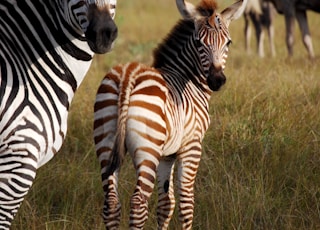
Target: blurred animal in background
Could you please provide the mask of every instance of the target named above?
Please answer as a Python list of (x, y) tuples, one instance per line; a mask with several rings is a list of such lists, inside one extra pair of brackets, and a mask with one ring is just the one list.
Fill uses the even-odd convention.
[(248, 54), (251, 53), (250, 42), (251, 37), (251, 33), (250, 20), (251, 20), (255, 30), (255, 34), (257, 45), (257, 52), (260, 57), (265, 57), (264, 48), (264, 29), (266, 29), (268, 34), (269, 43), (271, 55), (275, 57), (276, 53), (274, 43), (274, 31), (273, 20), (276, 12), (274, 7), (272, 3), (261, 0), (249, 0), (244, 13), (245, 23), (245, 47)]
[(320, 0), (263, 0), (268, 1), (273, 3), (278, 13), (283, 14), (285, 18), (286, 30), (286, 42), (289, 56), (293, 56), (294, 32), (294, 22), (295, 18), (297, 19), (300, 29), (302, 37), (302, 40), (308, 52), (310, 58), (314, 58), (314, 53), (311, 36), (308, 23), (306, 11), (311, 10), (320, 13)]

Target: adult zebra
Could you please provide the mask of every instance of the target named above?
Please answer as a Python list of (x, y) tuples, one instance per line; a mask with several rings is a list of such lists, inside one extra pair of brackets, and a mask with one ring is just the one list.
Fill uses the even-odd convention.
[(126, 152), (131, 154), (136, 171), (137, 183), (130, 204), (130, 221), (129, 225), (131, 229), (142, 229), (148, 215), (148, 200), (153, 190), (157, 173), (158, 179), (158, 229), (167, 229), (175, 207), (173, 176), (174, 161), (178, 161), (178, 181), (180, 201), (179, 208), (179, 217), (183, 229), (190, 229), (193, 221), (194, 195), (193, 186), (201, 155), (201, 142), (210, 122), (209, 111), (209, 101), (212, 91), (217, 91), (227, 81), (223, 72), (225, 66), (228, 49), (231, 40), (228, 28), (230, 22), (241, 15), (245, 7), (247, 0), (240, 0), (224, 10), (221, 14), (216, 12), (216, 2), (212, 0), (204, 0), (196, 7), (183, 0), (177, 0), (177, 6), (184, 19), (179, 22), (160, 46), (155, 50), (153, 68), (139, 63), (130, 63), (113, 67), (103, 80), (98, 90), (94, 110), (94, 137), (97, 155), (101, 165), (101, 172), (103, 188), (105, 195), (103, 215), (107, 230), (119, 227), (121, 206), (119, 202), (117, 187), (119, 168)]
[(76, 89), (80, 84), (90, 66), (94, 53), (106, 53), (110, 50), (117, 35), (117, 28), (113, 20), (115, 13), (116, 0), (21, 0), (1, 0), (0, 5), (0, 157), (0, 229), (8, 229), (24, 198), (33, 183), (38, 168), (50, 160), (60, 148), (66, 135), (68, 110)]

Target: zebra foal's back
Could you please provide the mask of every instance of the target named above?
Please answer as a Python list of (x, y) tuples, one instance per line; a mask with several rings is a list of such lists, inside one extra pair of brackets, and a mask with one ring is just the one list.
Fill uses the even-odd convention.
[[(160, 116), (164, 117), (164, 107), (167, 91), (164, 79), (158, 71), (153, 68), (140, 63), (132, 62), (125, 65), (120, 65), (113, 67), (103, 80), (99, 88), (97, 93), (94, 111), (95, 111), (94, 134), (98, 157), (100, 158), (100, 154), (103, 154), (105, 149), (105, 144), (109, 144), (109, 138), (114, 140), (115, 128), (117, 125), (119, 130), (124, 131), (125, 127), (124, 126), (129, 117), (140, 121), (142, 126), (144, 121), (137, 116), (152, 118), (147, 114), (154, 112), (152, 116), (156, 117)], [(129, 113), (128, 108), (134, 108), (138, 110), (142, 110), (146, 113), (136, 115)], [(119, 133), (119, 137), (124, 137), (123, 133)], [(136, 127), (136, 129), (141, 129), (141, 127)], [(123, 151), (119, 154), (125, 154)], [(107, 140), (104, 139), (108, 136)], [(124, 139), (118, 139), (122, 141)]]

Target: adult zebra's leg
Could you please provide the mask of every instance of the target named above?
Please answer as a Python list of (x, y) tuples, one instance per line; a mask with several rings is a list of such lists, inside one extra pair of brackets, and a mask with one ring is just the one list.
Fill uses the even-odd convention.
[(36, 175), (37, 163), (37, 158), (27, 150), (36, 147), (34, 146), (30, 146), (24, 143), (19, 144), (17, 140), (11, 147), (7, 144), (1, 143), (0, 146), (0, 229), (9, 229), (14, 218), (25, 196), (28, 192), (34, 180)]
[(174, 189), (173, 182), (173, 177), (175, 157), (171, 157), (162, 158), (159, 164), (157, 172), (158, 178), (158, 200), (157, 213), (158, 225), (158, 229), (167, 229), (175, 207)]
[(274, 57), (276, 56), (276, 52), (274, 42), (274, 18), (275, 14), (273, 6), (271, 2), (264, 2), (263, 5), (264, 5), (264, 9), (266, 16), (266, 22), (265, 22), (268, 34), (269, 40), (269, 45), (272, 57)]
[(182, 229), (186, 230), (192, 228), (193, 217), (194, 209), (194, 184), (196, 175), (200, 160), (201, 154), (201, 145), (191, 143), (189, 146), (189, 150), (183, 150), (185, 151), (178, 154), (178, 176), (179, 196), (180, 200), (179, 205), (179, 219), (182, 225)]
[(257, 48), (259, 57), (264, 57), (264, 42), (263, 44), (264, 37), (262, 25), (261, 18), (261, 16), (257, 14), (253, 13), (251, 13), (250, 16), (255, 29), (255, 33), (257, 44)]
[(286, 33), (286, 41), (288, 52), (289, 57), (292, 57), (293, 55), (294, 36), (294, 23), (295, 17), (292, 15), (285, 15)]
[(249, 13), (244, 13), (245, 25), (244, 29), (245, 41), (245, 47), (247, 54), (250, 54), (251, 52), (250, 46), (251, 32), (251, 28), (249, 23), (249, 19), (250, 17)]
[(270, 48), (272, 57), (275, 57), (276, 56), (276, 52), (274, 42), (274, 27), (272, 23), (270, 25), (269, 24), (267, 28), (268, 30), (269, 44)]
[(130, 202), (130, 224), (129, 222), (130, 229), (142, 229), (145, 223), (148, 218), (148, 201), (153, 191), (156, 174), (157, 167), (159, 163), (159, 153), (148, 147), (143, 147), (133, 152), (134, 158), (133, 160), (137, 175), (137, 181), (135, 189)]
[(296, 12), (296, 16), (300, 29), (303, 43), (307, 50), (310, 58), (314, 58), (315, 56), (313, 48), (313, 46), (310, 31), (309, 29), (307, 16), (306, 11), (302, 10), (297, 10)]

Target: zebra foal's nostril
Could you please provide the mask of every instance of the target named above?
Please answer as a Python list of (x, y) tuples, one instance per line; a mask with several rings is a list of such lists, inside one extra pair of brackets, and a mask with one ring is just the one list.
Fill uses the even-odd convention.
[(221, 71), (217, 71), (219, 72), (213, 72), (209, 75), (207, 79), (207, 83), (210, 89), (214, 91), (218, 91), (225, 83), (226, 82), (226, 78), (223, 72)]

